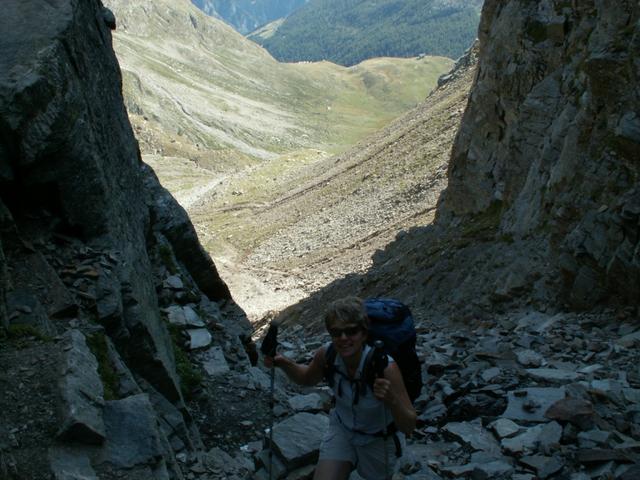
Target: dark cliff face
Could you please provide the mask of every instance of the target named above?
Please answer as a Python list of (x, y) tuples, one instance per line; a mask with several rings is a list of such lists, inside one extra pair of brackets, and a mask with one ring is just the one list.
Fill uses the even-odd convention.
[[(80, 315), (88, 302), (90, 315), (115, 339), (125, 356), (135, 360), (131, 366), (173, 401), (180, 398), (170, 341), (160, 318), (157, 285), (160, 280), (153, 275), (162, 265), (153, 259), (172, 258), (212, 301), (231, 298), (210, 257), (204, 251), (185, 212), (159, 184), (154, 174), (143, 165), (122, 100), (120, 71), (111, 45), (112, 16), (98, 0), (36, 1), (8, 1), (3, 3), (0, 73), (0, 220), (1, 231), (0, 272), (2, 322), (8, 326), (11, 313), (6, 306), (16, 294), (36, 299), (50, 317), (69, 318)], [(64, 276), (92, 255), (104, 261), (94, 263), (86, 285), (70, 281)]]
[(499, 234), (518, 240), (536, 238), (545, 262), (551, 263), (564, 289), (560, 294), (575, 307), (586, 308), (604, 300), (637, 303), (640, 293), (640, 195), (638, 153), (640, 149), (640, 100), (637, 87), (640, 74), (640, 6), (634, 1), (607, 2), (595, 1), (566, 2), (549, 0), (540, 2), (486, 0), (479, 32), (481, 50), (477, 76), (452, 155), (449, 171), (449, 185), (439, 210), (440, 222), (473, 218), (491, 211), (499, 216)]

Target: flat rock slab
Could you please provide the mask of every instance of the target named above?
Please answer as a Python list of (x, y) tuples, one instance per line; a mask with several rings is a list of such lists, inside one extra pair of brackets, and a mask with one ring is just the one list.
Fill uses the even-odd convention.
[(317, 459), (321, 441), (329, 425), (329, 417), (324, 414), (313, 414), (305, 412), (301, 412), (275, 425), (273, 431), (274, 451), (279, 455), (286, 465), (289, 471), (314, 463)]
[(105, 425), (103, 420), (104, 394), (102, 382), (98, 373), (98, 362), (88, 347), (84, 335), (78, 330), (70, 330), (62, 336), (63, 359), (62, 364), (62, 374), (58, 383), (61, 399), (59, 406), (61, 423), (58, 433), (58, 437), (65, 440), (76, 441), (89, 444), (101, 444), (105, 437)]
[(101, 460), (119, 468), (131, 468), (143, 465), (155, 465), (160, 457), (166, 453), (162, 447), (157, 422), (157, 417), (147, 394), (139, 394), (120, 400), (107, 402), (104, 411), (104, 418), (107, 436), (105, 441)]
[(527, 369), (526, 371), (533, 379), (554, 383), (559, 383), (572, 382), (577, 380), (580, 378), (580, 374), (576, 373), (575, 371), (559, 369), (545, 368), (537, 368), (533, 369)]
[(536, 470), (538, 478), (545, 479), (562, 469), (565, 464), (557, 458), (540, 455), (521, 457), (520, 462)]
[(446, 466), (441, 468), (442, 472), (443, 472), (454, 477), (467, 478), (490, 478), (506, 476), (510, 476), (515, 470), (513, 466), (505, 461), (496, 460), (484, 463), (471, 463), (459, 466)]
[(496, 453), (500, 453), (500, 446), (491, 433), (478, 423), (464, 422), (454, 422), (446, 424), (442, 430), (452, 435), (457, 439), (473, 448), (473, 449), (487, 452)]
[(211, 348), (204, 354), (203, 367), (210, 376), (216, 376), (224, 374), (230, 371), (230, 368), (227, 362), (221, 347), (217, 346)]
[(443, 460), (447, 460), (449, 454), (459, 450), (463, 446), (456, 442), (433, 442), (425, 444), (419, 443), (407, 444), (408, 457), (414, 459), (424, 466), (437, 464), (439, 465)]
[(549, 408), (554, 403), (565, 398), (565, 391), (564, 387), (554, 388), (542, 388), (537, 387), (508, 392), (508, 403), (506, 411), (502, 415), (503, 418), (533, 422), (547, 422), (549, 419), (545, 417), (545, 413)]
[(169, 322), (174, 325), (190, 327), (201, 328), (206, 326), (204, 322), (196, 312), (189, 306), (172, 305), (166, 309)]
[(505, 438), (512, 437), (521, 431), (523, 428), (511, 420), (505, 418), (501, 418), (490, 424), (490, 428), (501, 438)]
[(502, 447), (507, 451), (518, 454), (523, 453), (535, 453), (538, 448), (543, 448), (559, 442), (562, 436), (562, 427), (556, 421), (545, 424), (541, 424), (527, 429), (522, 433), (512, 438), (502, 440)]
[(535, 334), (541, 334), (546, 332), (562, 318), (562, 315), (550, 316), (541, 312), (531, 312), (520, 319), (516, 328), (516, 331), (524, 331)]
[(289, 399), (289, 404), (293, 410), (300, 412), (305, 411), (316, 412), (322, 410), (324, 402), (321, 396), (317, 393), (311, 393), (304, 395), (298, 395), (294, 396)]
[(88, 456), (76, 449), (61, 447), (52, 447), (49, 451), (49, 462), (54, 480), (99, 480), (95, 472), (92, 467)]
[(210, 345), (212, 341), (212, 336), (207, 328), (197, 328), (195, 329), (190, 329), (186, 330), (189, 337), (189, 348), (192, 350), (204, 348)]

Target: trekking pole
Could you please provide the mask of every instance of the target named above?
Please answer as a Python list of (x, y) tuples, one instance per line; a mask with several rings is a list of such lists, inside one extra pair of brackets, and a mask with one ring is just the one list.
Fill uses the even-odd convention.
[[(388, 365), (388, 359), (384, 351), (384, 342), (380, 340), (375, 340), (374, 345), (375, 350), (374, 357), (374, 367), (377, 378), (384, 378), (384, 371)], [(383, 401), (382, 407), (383, 409), (383, 415), (384, 425), (383, 430), (384, 450), (385, 479), (390, 479), (388, 451), (387, 447), (388, 425), (386, 406)]]
[[(275, 416), (274, 412), (275, 382), (275, 365), (272, 361), (270, 372), (270, 411), (269, 444), (269, 480), (272, 480), (273, 460), (273, 432)], [(263, 354), (272, 358), (275, 357), (277, 349), (277, 338), (278, 328), (277, 324), (272, 322), (269, 327), (268, 331), (263, 341), (260, 349)]]

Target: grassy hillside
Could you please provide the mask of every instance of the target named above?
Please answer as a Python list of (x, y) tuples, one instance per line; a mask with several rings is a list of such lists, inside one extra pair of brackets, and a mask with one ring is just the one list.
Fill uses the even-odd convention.
[(476, 37), (482, 0), (313, 0), (301, 7), (279, 24), (263, 28), (248, 37), (269, 50), (274, 57), (281, 61), (312, 61), (327, 60), (344, 65), (353, 65), (365, 59), (384, 56), (407, 57), (423, 54), (456, 58), (462, 55)]
[(343, 150), (421, 101), (434, 86), (438, 77), (450, 67), (451, 61), (443, 57), (414, 59), (380, 59), (349, 69), (328, 62), (297, 64), (280, 64), (267, 52), (219, 20), (206, 16), (187, 0), (143, 0), (134, 4), (124, 0), (108, 0), (104, 3), (115, 12), (118, 22), (114, 43), (124, 76), (124, 91), (128, 109), (144, 153), (190, 158), (202, 165), (223, 170), (263, 159), (272, 159), (284, 153), (309, 149), (335, 153)]

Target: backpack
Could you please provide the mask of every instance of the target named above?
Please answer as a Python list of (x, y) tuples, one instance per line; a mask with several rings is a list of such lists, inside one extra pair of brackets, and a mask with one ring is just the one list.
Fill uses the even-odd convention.
[[(419, 396), (423, 385), (420, 362), (415, 348), (416, 344), (416, 333), (413, 319), (410, 309), (398, 300), (386, 298), (372, 298), (364, 300), (364, 305), (370, 321), (369, 326), (369, 335), (367, 343), (371, 345), (379, 339), (384, 343), (383, 352), (392, 357), (400, 369), (407, 392), (412, 402)], [(325, 353), (325, 380), (333, 388), (335, 369), (334, 364), (336, 353), (332, 343)], [(369, 354), (365, 360), (363, 375), (364, 381), (371, 386), (375, 378), (375, 373), (371, 365), (374, 349), (371, 349)]]

